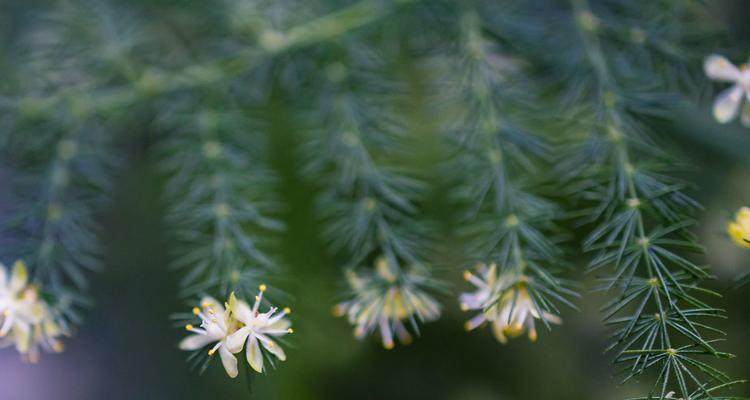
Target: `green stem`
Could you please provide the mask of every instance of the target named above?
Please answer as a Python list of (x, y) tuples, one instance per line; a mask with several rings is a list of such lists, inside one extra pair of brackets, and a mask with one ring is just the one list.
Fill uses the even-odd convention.
[(60, 109), (64, 103), (75, 104), (79, 113), (92, 114), (102, 111), (124, 108), (141, 100), (145, 97), (158, 96), (179, 90), (210, 86), (236, 77), (246, 72), (262, 61), (296, 48), (308, 46), (338, 37), (348, 32), (368, 25), (386, 17), (398, 6), (418, 1), (419, 0), (399, 0), (392, 3), (373, 0), (364, 0), (360, 2), (292, 28), (285, 33), (273, 33), (270, 39), (262, 40), (261, 47), (244, 50), (227, 59), (188, 66), (179, 71), (169, 72), (152, 70), (143, 74), (135, 84), (136, 88), (131, 85), (104, 89), (92, 96), (78, 92), (63, 93), (55, 96), (40, 98), (29, 97), (20, 102), (19, 107), (25, 107), (35, 112), (45, 114), (52, 113)]

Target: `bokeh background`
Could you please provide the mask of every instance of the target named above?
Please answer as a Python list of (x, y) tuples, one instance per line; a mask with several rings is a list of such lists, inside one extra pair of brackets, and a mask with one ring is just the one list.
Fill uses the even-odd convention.
[[(185, 310), (186, 305), (177, 297), (179, 274), (169, 268), (169, 245), (163, 233), (162, 181), (148, 152), (153, 143), (151, 131), (136, 131), (123, 146), (128, 165), (116, 183), (117, 191), (110, 209), (101, 215), (106, 269), (95, 277), (91, 293), (96, 304), (63, 354), (45, 356), (39, 365), (22, 364), (14, 350), (0, 350), (0, 400), (236, 399), (249, 398), (248, 385), (252, 386), (255, 398), (305, 400), (366, 399), (556, 400), (611, 399), (640, 395), (648, 390), (650, 379), (621, 386), (607, 355), (603, 355), (607, 334), (598, 311), (603, 295), (584, 289), (579, 311), (563, 310), (564, 324), (552, 332), (540, 331), (540, 340), (534, 345), (522, 338), (500, 346), (486, 329), (467, 333), (462, 328), (466, 315), (460, 312), (455, 298), (441, 297), (445, 310), (440, 321), (423, 326), (422, 336), (411, 345), (387, 351), (370, 339), (359, 342), (352, 338), (350, 325), (330, 314), (342, 284), (339, 264), (327, 254), (313, 208), (314, 187), (300, 177), (300, 162), (294, 150), (300, 146), (293, 122), (270, 127), (272, 158), (285, 208), (279, 216), (287, 226), (277, 253), (286, 277), (277, 284), (289, 293), (295, 331), (286, 363), (249, 383), (242, 377), (230, 381), (217, 361), (201, 376), (189, 369), (185, 354), (175, 346), (185, 331), (174, 327), (169, 315)], [(704, 205), (696, 231), (707, 248), (706, 262), (712, 265), (718, 278), (709, 285), (726, 296), (717, 303), (728, 310), (729, 319), (720, 323), (729, 335), (723, 349), (739, 357), (721, 362), (726, 371), (736, 378), (750, 378), (750, 347), (747, 343), (750, 321), (750, 287), (732, 288), (735, 277), (750, 267), (750, 253), (732, 246), (724, 233), (726, 222), (740, 205), (750, 205), (750, 131), (736, 124), (721, 127), (710, 119), (709, 98), (692, 108), (684, 109), (674, 122), (661, 122), (660, 135), (692, 166), (682, 177), (695, 184), (692, 194)], [(725, 3), (726, 18), (737, 43), (747, 43), (748, 7), (739, 1)], [(41, 8), (45, 2), (31, 1), (0, 8), (4, 22), (24, 13), (24, 7)], [(466, 287), (458, 270), (444, 270), (439, 275), (452, 283), (454, 292)], [(450, 210), (437, 195), (432, 215), (450, 218)], [(440, 140), (425, 131), (423, 154), (429, 154)], [(7, 186), (0, 170), (0, 208), (7, 207)], [(445, 254), (458, 254), (460, 244), (444, 240)], [(581, 268), (570, 273), (592, 287), (592, 278), (584, 276)], [(736, 395), (750, 395), (750, 384), (735, 388)], [(415, 126), (429, 126), (428, 117), (416, 115)], [(424, 156), (422, 168), (433, 168), (434, 157)], [(281, 105), (287, 100), (282, 97), (273, 100)]]

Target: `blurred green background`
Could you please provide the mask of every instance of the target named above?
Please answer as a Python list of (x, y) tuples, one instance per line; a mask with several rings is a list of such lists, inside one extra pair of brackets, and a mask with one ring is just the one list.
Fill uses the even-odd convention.
[[(285, 121), (283, 96), (267, 112), (270, 128), (273, 165), (280, 179), (278, 188), (286, 206), (280, 217), (288, 227), (276, 252), (286, 277), (275, 283), (289, 294), (294, 328), (287, 361), (252, 382), (255, 398), (305, 400), (366, 399), (556, 400), (613, 399), (641, 395), (649, 390), (652, 377), (621, 386), (607, 355), (602, 354), (608, 334), (597, 313), (604, 296), (584, 289), (579, 311), (563, 310), (564, 324), (550, 332), (542, 331), (535, 345), (522, 338), (500, 346), (485, 328), (467, 334), (462, 327), (467, 315), (459, 311), (455, 298), (443, 296), (444, 314), (439, 321), (423, 326), (422, 337), (409, 346), (386, 351), (372, 338), (356, 342), (346, 321), (333, 318), (330, 311), (341, 285), (341, 264), (327, 254), (313, 208), (314, 188), (300, 177), (299, 128)], [(169, 244), (164, 237), (162, 191), (163, 182), (148, 154), (153, 144), (153, 132), (135, 132), (123, 147), (128, 157), (124, 175), (119, 177), (112, 207), (102, 217), (106, 270), (93, 278), (92, 295), (97, 304), (61, 355), (46, 355), (39, 365), (22, 364), (13, 350), (0, 351), (0, 400), (236, 399), (250, 397), (243, 377), (230, 381), (216, 360), (202, 377), (190, 369), (176, 343), (186, 332), (173, 326), (170, 315), (188, 307), (177, 297), (180, 274), (169, 269)], [(731, 289), (735, 276), (750, 267), (750, 253), (734, 247), (724, 235), (725, 224), (737, 207), (750, 204), (750, 132), (737, 124), (720, 127), (711, 120), (708, 99), (700, 108), (683, 110), (676, 123), (661, 123), (659, 139), (682, 152), (692, 169), (682, 177), (695, 184), (694, 195), (704, 206), (697, 232), (708, 249), (705, 261), (713, 266), (718, 279), (708, 285), (726, 295), (716, 303), (728, 310), (729, 320), (721, 322), (728, 334), (723, 350), (737, 354), (738, 358), (721, 362), (727, 373), (738, 378), (750, 378), (750, 347), (746, 341), (750, 327), (750, 287)], [(412, 124), (423, 138), (417, 167), (432, 171), (441, 153), (438, 136), (429, 129), (431, 119), (419, 110), (424, 97), (412, 92), (414, 114)], [(440, 271), (441, 277), (451, 282), (454, 293), (467, 288), (458, 270)], [(458, 258), (460, 245), (445, 237), (437, 244), (448, 258)], [(430, 214), (450, 219), (450, 210), (437, 192)], [(746, 7), (736, 6), (737, 38), (745, 36)], [(584, 258), (570, 275), (593, 287), (592, 278), (583, 275)], [(736, 395), (750, 395), (750, 384), (735, 388)]]

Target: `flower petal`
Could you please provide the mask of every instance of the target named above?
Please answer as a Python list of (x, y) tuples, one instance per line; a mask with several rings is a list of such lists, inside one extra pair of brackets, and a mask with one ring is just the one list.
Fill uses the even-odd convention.
[(249, 324), (253, 321), (254, 317), (251, 307), (245, 301), (237, 300), (234, 305), (232, 311), (235, 318), (245, 324)]
[(219, 350), (219, 354), (224, 368), (230, 378), (234, 378), (238, 376), (238, 368), (237, 359), (227, 348), (226, 344), (221, 346)]
[(507, 324), (501, 319), (497, 319), (493, 321), (492, 326), (492, 331), (494, 335), (501, 344), (507, 344), (508, 340), (504, 333), (504, 330)]
[(28, 275), (26, 267), (23, 261), (19, 261), (21, 260), (15, 262), (12, 268), (12, 273), (10, 283), (10, 289), (15, 292), (22, 290), (26, 285), (28, 279)]
[(179, 345), (179, 349), (189, 351), (201, 349), (213, 341), (209, 336), (205, 335), (194, 334), (187, 337), (182, 340)]
[(739, 85), (735, 85), (723, 91), (717, 98), (714, 104), (713, 113), (716, 120), (721, 123), (726, 123), (734, 119), (737, 114), (742, 98), (743, 90)]
[(250, 327), (244, 327), (239, 329), (235, 332), (227, 337), (226, 343), (228, 350), (232, 353), (237, 353), (241, 351), (250, 333)]
[(720, 81), (735, 81), (739, 79), (741, 75), (740, 70), (723, 56), (715, 55), (709, 55), (704, 62), (704, 71), (709, 78)]
[(286, 359), (285, 353), (281, 347), (277, 342), (272, 342), (270, 339), (266, 342), (260, 342), (262, 343), (264, 348), (279, 359), (281, 361), (285, 361)]
[(253, 336), (249, 341), (247, 345), (246, 352), (246, 357), (249, 364), (256, 372), (263, 373), (263, 358), (261, 350), (258, 341), (258, 339)]

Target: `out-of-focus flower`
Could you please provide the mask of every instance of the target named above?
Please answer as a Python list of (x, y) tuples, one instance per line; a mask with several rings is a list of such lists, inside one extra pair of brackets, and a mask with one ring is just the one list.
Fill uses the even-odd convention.
[(59, 337), (66, 333), (57, 322), (54, 314), (47, 303), (39, 297), (38, 289), (28, 283), (28, 274), (25, 264), (21, 261), (17, 261), (13, 266), (9, 277), (5, 266), (0, 263), (0, 322), (0, 347), (14, 346), (24, 360), (35, 363), (39, 361), (42, 349), (49, 352), (60, 352), (65, 348)]
[(292, 311), (288, 307), (278, 312), (277, 307), (271, 307), (266, 313), (260, 313), (259, 309), (266, 286), (260, 284), (260, 291), (252, 308), (245, 302), (237, 299), (233, 292), (230, 296), (229, 305), (233, 317), (243, 325), (238, 330), (229, 336), (227, 343), (229, 350), (234, 353), (240, 352), (246, 343), (246, 358), (251, 367), (258, 372), (263, 372), (263, 349), (282, 361), (286, 360), (286, 355), (280, 345), (273, 338), (280, 337), (293, 332), (290, 321), (284, 317)]
[[(730, 88), (724, 90), (717, 98), (714, 103), (713, 109), (713, 113), (716, 120), (721, 123), (727, 123), (734, 119), (738, 113), (740, 106), (743, 102), (743, 98), (750, 100), (750, 69), (745, 65), (738, 67), (731, 63), (724, 57), (717, 55), (709, 55), (704, 62), (704, 69), (707, 76), (712, 79), (717, 81), (734, 83)], [(744, 126), (750, 127), (750, 103), (745, 100), (741, 115), (741, 121)]]
[(421, 267), (413, 266), (406, 270), (401, 270), (383, 257), (376, 259), (375, 272), (363, 272), (347, 271), (347, 281), (354, 296), (349, 300), (338, 304), (334, 307), (334, 315), (339, 316), (347, 316), (350, 323), (355, 326), (354, 336), (359, 339), (376, 330), (379, 331), (383, 345), (387, 349), (394, 348), (394, 334), (403, 345), (411, 342), (412, 337), (405, 325), (407, 319), (416, 330), (416, 321), (427, 322), (435, 320), (440, 317), (440, 306), (424, 289), (436, 285)]
[(507, 343), (508, 339), (517, 337), (527, 331), (529, 339), (533, 342), (537, 340), (537, 333), (535, 325), (535, 319), (541, 319), (549, 323), (560, 324), (562, 320), (557, 316), (537, 308), (526, 286), (528, 278), (513, 271), (509, 271), (498, 274), (495, 264), (488, 266), (483, 264), (479, 267), (480, 277), (466, 270), (464, 278), (473, 284), (478, 288), (475, 292), (465, 293), (460, 296), (461, 308), (466, 311), (471, 310), (482, 310), (482, 312), (466, 322), (465, 327), (467, 331), (473, 330), (486, 322), (490, 323), (494, 336), (503, 344)]
[(41, 354), (41, 350), (57, 353), (64, 351), (64, 344), (59, 337), (68, 334), (57, 322), (49, 307), (44, 304), (42, 308), (43, 310), (40, 318), (32, 325), (30, 334), (27, 342), (23, 342), (22, 349), (19, 350), (28, 361), (35, 363), (39, 361)]
[(235, 378), (238, 374), (238, 370), (237, 359), (228, 348), (227, 343), (228, 336), (237, 330), (237, 321), (232, 318), (230, 313), (217, 301), (213, 298), (209, 297), (203, 297), (200, 307), (193, 308), (193, 314), (201, 319), (201, 323), (199, 329), (190, 324), (186, 325), (186, 329), (193, 334), (182, 340), (179, 345), (180, 349), (189, 351), (198, 350), (210, 344), (215, 343), (208, 351), (209, 356), (213, 356), (218, 350), (224, 369), (231, 378)]
[(746, 207), (742, 207), (736, 212), (734, 220), (729, 222), (727, 226), (727, 231), (732, 240), (739, 246), (745, 248), (750, 248), (750, 208)]

